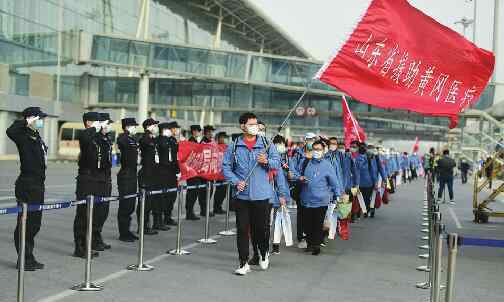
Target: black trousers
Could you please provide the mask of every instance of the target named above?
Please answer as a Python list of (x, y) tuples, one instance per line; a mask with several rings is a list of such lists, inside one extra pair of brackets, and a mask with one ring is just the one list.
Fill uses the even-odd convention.
[(395, 193), (395, 173), (394, 176), (393, 176), (389, 178), (390, 188), (389, 192), (391, 193)]
[(122, 197), (128, 195), (137, 193), (138, 188), (137, 183), (137, 179), (136, 172), (130, 177), (121, 176), (121, 172), (119, 172), (117, 179), (119, 196), (120, 196), (118, 211), (117, 215), (119, 232), (120, 236), (126, 236), (130, 234), (131, 216), (135, 210), (136, 206), (136, 202), (137, 198), (122, 199)]
[[(269, 251), (269, 246), (271, 231), (271, 214), (272, 204), (269, 204), (268, 215), (266, 225), (266, 239), (268, 243), (268, 249)], [(258, 257), (259, 253), (259, 245), (253, 228), (252, 227), (250, 232), (254, 256), (257, 255)], [(276, 214), (276, 209), (275, 212)]]
[(158, 207), (159, 205), (159, 207), (154, 214), (154, 215), (158, 215), (160, 216), (164, 215), (164, 218), (167, 219), (172, 217), (172, 213), (177, 196), (177, 192), (168, 192), (170, 193), (165, 193), (161, 195), (160, 195)]
[(467, 179), (468, 173), (468, 171), (466, 170), (462, 170), (461, 173), (461, 179), (463, 184), (467, 183), (468, 177)]
[[(77, 190), (76, 194), (77, 200), (85, 200), (89, 194), (97, 197), (109, 197), (111, 194), (112, 186), (111, 181), (96, 181), (92, 180), (92, 176), (88, 175), (84, 177), (77, 177)], [(109, 214), (109, 202), (100, 203), (94, 204), (93, 213), (92, 238), (93, 242), (102, 241), (101, 232)], [(87, 204), (83, 204), (77, 206), (73, 229), (74, 233), (74, 240), (76, 244), (84, 245), (87, 231)]]
[[(15, 195), (19, 206), (21, 203), (36, 204), (44, 204), (44, 191), (45, 187), (43, 182), (32, 182), (18, 178), (15, 185)], [(25, 258), (27, 260), (34, 260), (33, 252), (35, 244), (35, 238), (40, 230), (42, 218), (42, 211), (27, 212), (26, 229)], [(21, 219), (22, 215), (20, 212), (18, 215), (17, 224), (14, 233), (14, 239), (16, 251), (20, 253), (20, 239)]]
[(327, 206), (322, 207), (311, 208), (305, 207), (303, 215), (304, 213), (303, 219), (306, 236), (307, 243), (309, 247), (319, 247), (323, 241), (324, 237), (323, 225), (325, 217), (327, 210)]
[[(197, 189), (191, 189), (187, 190), (186, 201), (186, 214), (194, 213), (194, 206), (197, 199), (200, 207), (200, 213), (204, 215), (206, 212), (206, 188), (199, 188)], [(200, 185), (206, 185), (207, 181), (201, 178), (198, 177), (187, 180), (187, 186)]]
[(250, 233), (254, 234), (254, 238), (257, 243), (261, 256), (264, 256), (268, 250), (269, 246), (268, 235), (269, 223), (269, 213), (270, 205), (268, 200), (259, 200), (253, 201), (236, 199), (235, 203), (237, 238), (237, 244), (240, 262), (243, 263), (248, 261), (249, 255)]
[(371, 199), (374, 188), (375, 187), (361, 187), (359, 188), (361, 192), (368, 212), (371, 210), (370, 207)]
[(214, 204), (213, 206), (214, 212), (217, 211), (222, 210), (222, 206), (224, 201), (226, 197), (226, 192), (227, 186), (223, 185), (219, 186), (217, 186), (216, 189), (214, 199)]

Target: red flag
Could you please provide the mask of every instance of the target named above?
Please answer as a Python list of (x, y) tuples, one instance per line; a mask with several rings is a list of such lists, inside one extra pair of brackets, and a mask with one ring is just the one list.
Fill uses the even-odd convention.
[(413, 147), (413, 153), (414, 153), (418, 152), (419, 148), (419, 139), (417, 136), (416, 139), (415, 143)]
[(223, 157), (227, 147), (227, 145), (211, 143), (213, 144), (199, 144), (187, 141), (183, 141), (179, 143), (178, 156), (179, 165), (181, 172), (181, 179), (186, 180), (197, 176), (209, 180), (223, 180), (224, 178), (222, 174), (222, 165)]
[(382, 108), (405, 109), (427, 115), (450, 117), (451, 121), (450, 127), (456, 126), (458, 113), (477, 102), (493, 73), (495, 58), (491, 52), (481, 49), (454, 31), (442, 25), (412, 6), (406, 0), (373, 0), (355, 29), (349, 37), (339, 45), (335, 56), (320, 69), (315, 78), (335, 87), (360, 101)]
[(352, 112), (350, 110), (347, 101), (344, 95), (341, 104), (342, 102), (343, 119), (345, 148), (349, 148), (351, 142), (356, 140), (360, 142), (364, 142), (367, 138), (365, 133), (353, 116)]

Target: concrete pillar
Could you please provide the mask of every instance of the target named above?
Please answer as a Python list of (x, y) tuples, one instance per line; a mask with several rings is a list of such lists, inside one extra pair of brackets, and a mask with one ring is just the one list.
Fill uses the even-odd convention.
[[(217, 48), (216, 49), (220, 48), (221, 43), (222, 25), (223, 21), (223, 17), (222, 16), (218, 18), (218, 19), (216, 31), (214, 39), (213, 48)], [(222, 15), (222, 11), (221, 9), (221, 13)]]
[(2, 131), (0, 131), (0, 156), (6, 154), (7, 152), (7, 146), (8, 138), (5, 132), (5, 128), (6, 130), (9, 125), (8, 124), (8, 112), (6, 111), (0, 111), (0, 129), (2, 129)]
[(0, 93), (9, 94), (10, 90), (10, 81), (9, 66), (4, 64), (0, 64)]
[(140, 125), (144, 120), (146, 120), (148, 116), (148, 110), (149, 88), (149, 77), (147, 73), (142, 73), (140, 76), (139, 84), (138, 101), (138, 118), (137, 120)]
[(49, 158), (53, 159), (58, 157), (58, 139), (59, 135), (58, 122), (58, 118), (47, 118), (45, 122), (44, 139), (49, 148), (48, 153)]

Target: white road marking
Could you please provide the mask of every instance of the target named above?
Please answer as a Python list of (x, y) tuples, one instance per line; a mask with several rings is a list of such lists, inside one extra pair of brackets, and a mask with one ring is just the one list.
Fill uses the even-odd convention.
[(453, 207), (448, 207), (448, 212), (449, 210), (450, 214), (454, 221), (458, 229), (462, 229), (463, 228), (460, 222), (453, 209), (451, 208)]
[[(78, 291), (71, 290), (69, 289), (52, 296), (47, 297), (38, 301), (41, 302), (52, 302), (59, 301), (63, 299), (78, 293)], [(133, 271), (124, 269), (119, 271), (115, 272), (95, 281), (98, 284), (102, 284), (119, 278)], [(168, 257), (174, 257), (169, 254), (162, 254), (143, 262), (146, 264), (151, 264), (162, 260)], [(197, 242), (182, 247), (181, 249), (188, 250), (200, 245), (202, 244)], [(222, 237), (221, 235), (215, 235), (210, 239), (218, 239)]]

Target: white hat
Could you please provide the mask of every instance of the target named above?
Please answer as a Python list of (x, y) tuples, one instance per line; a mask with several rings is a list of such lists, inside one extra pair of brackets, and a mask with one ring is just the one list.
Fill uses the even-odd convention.
[(317, 135), (316, 134), (312, 132), (309, 132), (305, 134), (305, 140), (312, 139), (316, 139)]

